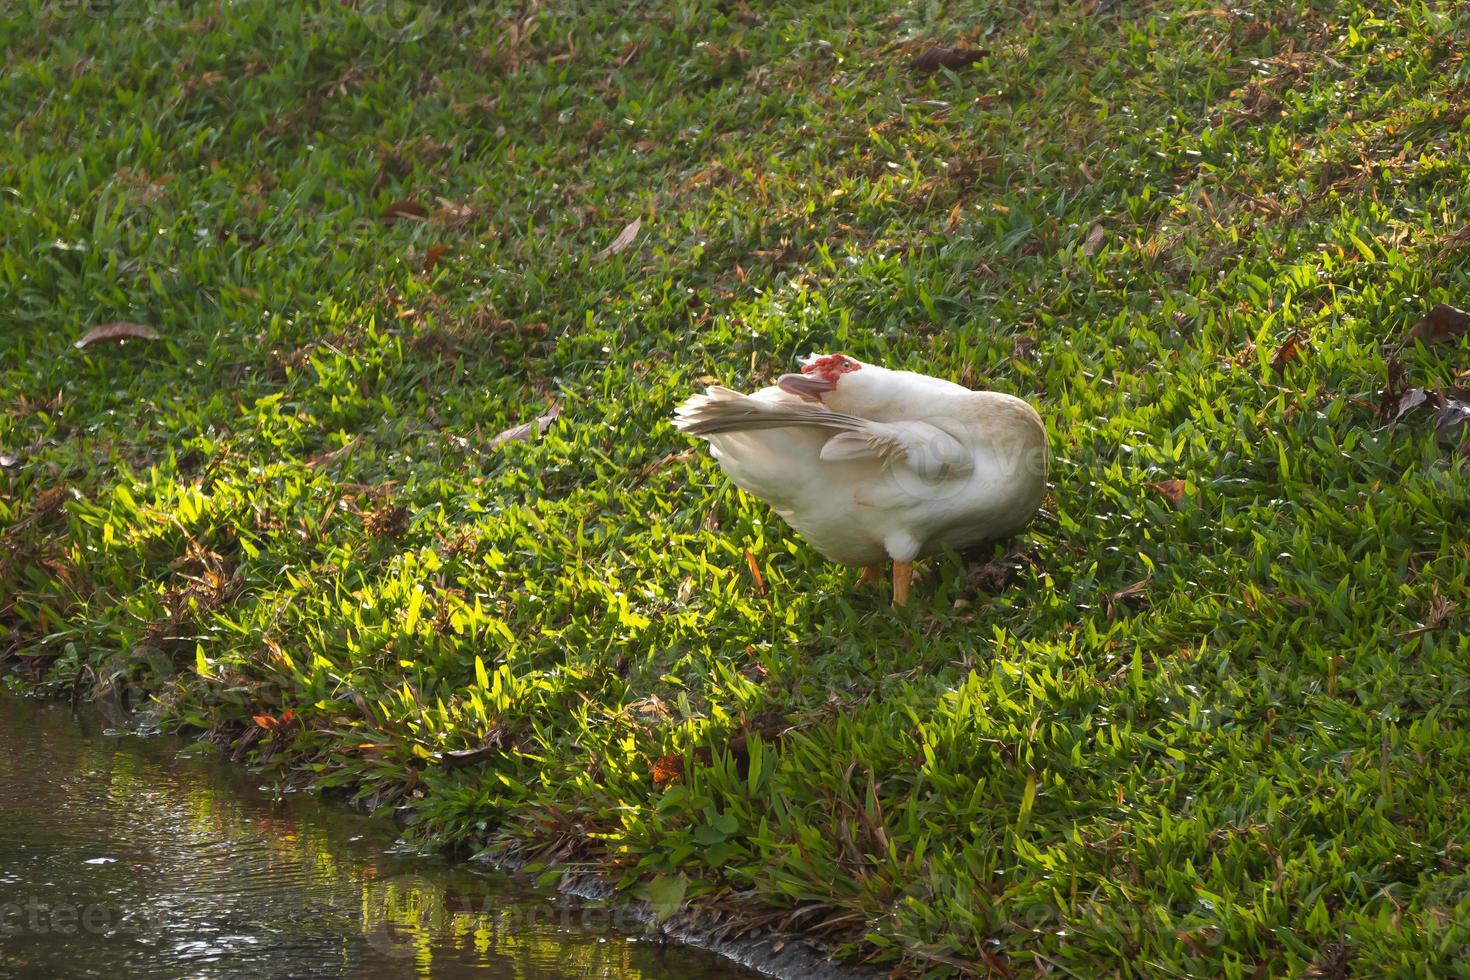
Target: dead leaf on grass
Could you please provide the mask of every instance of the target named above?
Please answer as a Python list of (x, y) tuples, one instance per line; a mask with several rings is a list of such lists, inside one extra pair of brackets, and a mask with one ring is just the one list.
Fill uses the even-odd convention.
[(1105, 231), (1101, 223), (1094, 223), (1081, 248), (1082, 253), (1086, 256), (1090, 257), (1094, 256), (1100, 251), (1105, 239)]
[(1470, 437), (1470, 389), (1456, 387), (1440, 390), (1415, 388), (1395, 393), (1385, 388), (1379, 408), (1379, 420), (1386, 425), (1397, 425), (1421, 407), (1430, 409), (1437, 439), (1440, 443), (1454, 447), (1462, 447)]
[(501, 753), (508, 743), (506, 727), (496, 724), (476, 748), (460, 750), (447, 750), (440, 755), (440, 768), (447, 770), (457, 769), (487, 760)]
[(503, 431), (490, 440), (488, 447), (493, 449), (510, 442), (533, 442), (560, 416), (560, 406), (553, 405), (548, 411), (534, 420), (514, 426)]
[(435, 243), (429, 247), (426, 253), (423, 264), (423, 272), (427, 274), (432, 271), (439, 261), (447, 251), (447, 246), (442, 243)]
[(964, 69), (982, 60), (990, 54), (989, 49), (974, 49), (935, 45), (927, 48), (914, 57), (909, 63), (909, 70), (920, 73), (930, 73), (943, 69), (955, 71)]
[(392, 202), (385, 208), (380, 217), (381, 222), (390, 222), (407, 219), (412, 220), (422, 220), (427, 218), (429, 214), (428, 210), (421, 204), (416, 201), (404, 199)]
[(651, 774), (654, 785), (658, 790), (663, 790), (683, 777), (684, 771), (684, 762), (682, 754), (671, 753), (657, 759), (652, 766)]
[(1129, 602), (1144, 596), (1151, 582), (1151, 576), (1124, 587), (1106, 596), (1106, 614), (1108, 618), (1112, 619), (1115, 604)]
[(1186, 481), (1179, 479), (1160, 481), (1145, 483), (1146, 487), (1157, 492), (1162, 496), (1174, 507), (1178, 507), (1182, 502), (1186, 485)]
[(1397, 634), (1401, 637), (1415, 636), (1445, 628), (1459, 610), (1457, 605), (1447, 599), (1436, 591), (1425, 614), (1423, 621), (1418, 627)]
[(348, 442), (334, 450), (322, 452), (310, 458), (307, 463), (308, 467), (317, 468), (334, 463), (355, 449), (361, 443), (362, 435), (355, 435)]
[(744, 555), (746, 562), (754, 581), (758, 595), (763, 596), (767, 595), (767, 587), (754, 555), (749, 550), (745, 550)]
[(1385, 425), (1395, 424), (1415, 409), (1427, 404), (1435, 408), (1436, 392), (1422, 388), (1415, 388), (1399, 391), (1386, 388), (1380, 395), (1380, 402), (1378, 416), (1381, 423)]
[(1443, 445), (1464, 447), (1470, 437), (1470, 389), (1460, 388), (1453, 388), (1440, 393), (1441, 404), (1435, 414), (1436, 437)]
[(458, 202), (443, 198), (437, 198), (439, 206), (433, 213), (430, 220), (442, 227), (450, 229), (456, 229), (464, 226), (478, 219), (483, 214), (483, 209), (479, 206), (466, 202)]
[(1410, 327), (1405, 336), (1405, 344), (1416, 339), (1428, 346), (1444, 343), (1462, 337), (1470, 328), (1470, 314), (1446, 304), (1438, 304), (1427, 315)]
[(627, 250), (635, 241), (641, 229), (642, 223), (641, 218), (636, 218), (627, 224), (615, 239), (607, 246), (592, 255), (592, 261), (597, 262)]
[(128, 322), (114, 322), (92, 328), (81, 338), (73, 343), (76, 348), (81, 349), (95, 343), (133, 339), (148, 340), (158, 339), (159, 335), (155, 329), (147, 325)]
[(1279, 372), (1287, 365), (1300, 358), (1305, 347), (1299, 334), (1293, 332), (1275, 353), (1270, 362), (1270, 367), (1274, 372)]

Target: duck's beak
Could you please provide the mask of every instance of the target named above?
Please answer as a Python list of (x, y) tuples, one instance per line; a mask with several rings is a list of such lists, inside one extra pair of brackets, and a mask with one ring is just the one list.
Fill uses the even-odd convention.
[(811, 400), (820, 400), (821, 395), (834, 390), (835, 382), (819, 375), (787, 373), (779, 377), (777, 381), (777, 386), (789, 393)]

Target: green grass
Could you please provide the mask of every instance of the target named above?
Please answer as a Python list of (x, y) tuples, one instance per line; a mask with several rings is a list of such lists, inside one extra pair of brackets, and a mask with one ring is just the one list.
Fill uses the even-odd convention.
[[(1453, 974), (1470, 948), (1470, 668), (1466, 462), (1417, 421), (1380, 431), (1376, 397), (1396, 338), (1433, 304), (1470, 294), (1470, 12), (1455, 3), (1035, 4), (631, 4), (307, 3), (96, 4), (21, 0), (0, 14), (0, 452), (19, 457), (0, 471), (0, 624), (11, 685), (98, 694), (151, 691), (165, 720), (379, 806), (412, 804), (422, 833), (450, 846), (603, 869), (621, 887), (811, 929), (849, 955), (924, 970), (1053, 968), (1089, 975)], [(1047, 515), (996, 562), (930, 559), (907, 610), (851, 588), (853, 572), (825, 563), (668, 424), (671, 408), (710, 375), (740, 389), (762, 384), (810, 350), (835, 350), (1031, 397), (1049, 423), (1054, 460)], [(1412, 385), (1448, 384), (1469, 365), (1463, 342), (1402, 352)], [(987, 47), (990, 56), (962, 72), (913, 76), (905, 63), (928, 40)], [(118, 319), (154, 325), (160, 340), (73, 348), (87, 328)], [(492, 442), (555, 404), (562, 414), (538, 442)], [(634, 217), (644, 223), (633, 248), (593, 260)], [(381, 219), (397, 201), (416, 201), (426, 218)], [(443, 753), (484, 746), (483, 757), (455, 767)], [(1185, 481), (1178, 506), (1148, 484)], [(1270, 364), (1293, 335), (1302, 356)]]

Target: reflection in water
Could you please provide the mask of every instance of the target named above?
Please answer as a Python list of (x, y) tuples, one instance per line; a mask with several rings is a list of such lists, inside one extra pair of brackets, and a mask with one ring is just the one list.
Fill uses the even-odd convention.
[(396, 850), (394, 828), (297, 793), (279, 799), (253, 786), (259, 780), (228, 764), (177, 757), (181, 742), (106, 730), (97, 715), (0, 694), (0, 975), (11, 977), (496, 977), (721, 978), (751, 975), (699, 951), (641, 941), (637, 924), (606, 908), (526, 893), (501, 876)]

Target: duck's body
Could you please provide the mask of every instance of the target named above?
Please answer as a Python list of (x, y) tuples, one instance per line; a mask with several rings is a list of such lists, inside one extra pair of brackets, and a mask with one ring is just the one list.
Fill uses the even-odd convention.
[(719, 387), (691, 399), (678, 409), (676, 424), (684, 431), (707, 438), (716, 461), (738, 486), (770, 503), (785, 521), (830, 560), (871, 569), (890, 558), (896, 563), (895, 598), (900, 600), (899, 578), (914, 560), (946, 549), (959, 549), (1019, 532), (1039, 508), (1046, 477), (1046, 433), (1039, 415), (1024, 401), (1002, 393), (974, 391), (941, 379), (864, 364), (839, 354), (811, 359), (801, 375), (785, 375), (777, 384), (747, 396)]

